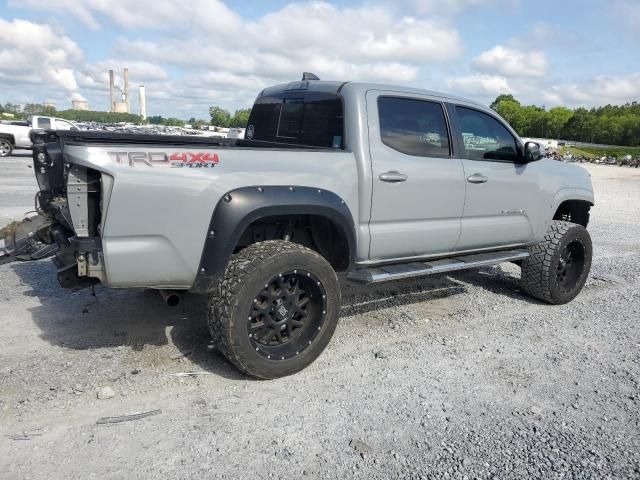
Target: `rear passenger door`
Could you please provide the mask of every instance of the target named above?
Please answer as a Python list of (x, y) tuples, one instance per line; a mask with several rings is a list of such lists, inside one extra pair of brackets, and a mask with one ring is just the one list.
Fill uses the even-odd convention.
[(370, 90), (367, 94), (367, 106), (370, 150), (373, 178), (373, 188), (370, 227), (370, 259), (375, 260), (384, 260), (440, 254), (452, 251), (460, 233), (465, 191), (463, 170), (461, 161), (453, 156), (446, 111), (443, 104), (435, 98)]
[(534, 233), (530, 216), (545, 206), (538, 205), (543, 197), (540, 192), (544, 180), (540, 175), (541, 169), (535, 164), (523, 164), (522, 146), (519, 141), (500, 119), (486, 112), (467, 106), (458, 105), (451, 108), (456, 120), (457, 139), (462, 155), (462, 161), (466, 183), (466, 198), (464, 212), (462, 219), (462, 232), (456, 249), (461, 251), (486, 248), (512, 246), (528, 243), (534, 239)]

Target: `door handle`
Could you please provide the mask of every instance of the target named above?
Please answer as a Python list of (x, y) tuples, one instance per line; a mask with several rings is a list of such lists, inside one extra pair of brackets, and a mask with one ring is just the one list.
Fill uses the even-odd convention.
[(467, 177), (467, 181), (470, 183), (479, 184), (488, 182), (489, 178), (483, 175), (476, 173)]
[(403, 182), (407, 180), (408, 176), (404, 174), (400, 173), (396, 171), (390, 171), (379, 175), (379, 179), (384, 182), (394, 183)]

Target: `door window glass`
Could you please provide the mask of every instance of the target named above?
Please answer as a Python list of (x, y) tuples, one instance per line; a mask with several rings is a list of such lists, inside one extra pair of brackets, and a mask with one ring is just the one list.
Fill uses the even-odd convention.
[(56, 129), (61, 130), (70, 130), (74, 128), (72, 124), (68, 122), (59, 120), (56, 120)]
[(379, 97), (378, 102), (378, 108), (382, 143), (397, 151), (414, 156), (437, 157), (448, 157), (450, 153), (449, 138), (443, 108), (441, 104), (434, 102), (406, 98), (392, 97)]
[(462, 134), (465, 152), (465, 158), (479, 160), (486, 160), (517, 161), (518, 157), (516, 140), (513, 136), (499, 121), (487, 114), (471, 109), (457, 106), (456, 108)]
[(45, 129), (50, 129), (51, 127), (51, 122), (49, 118), (43, 117), (38, 119), (38, 128)]

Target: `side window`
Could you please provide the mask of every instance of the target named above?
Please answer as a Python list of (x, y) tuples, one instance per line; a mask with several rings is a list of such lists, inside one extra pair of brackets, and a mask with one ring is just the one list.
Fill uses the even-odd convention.
[(435, 102), (396, 97), (378, 97), (378, 109), (382, 142), (391, 148), (407, 155), (430, 157), (448, 157), (450, 153), (450, 146), (445, 117), (442, 105)]
[(73, 125), (68, 122), (59, 120), (56, 120), (56, 129), (59, 130), (69, 130), (73, 129)]
[(38, 119), (38, 128), (45, 129), (50, 129), (51, 127), (51, 122), (49, 118), (42, 117)]
[(498, 121), (489, 115), (472, 109), (457, 106), (456, 108), (462, 134), (466, 154), (465, 157), (469, 159), (482, 160), (492, 160), (511, 161), (515, 162), (518, 160), (516, 140), (510, 132)]

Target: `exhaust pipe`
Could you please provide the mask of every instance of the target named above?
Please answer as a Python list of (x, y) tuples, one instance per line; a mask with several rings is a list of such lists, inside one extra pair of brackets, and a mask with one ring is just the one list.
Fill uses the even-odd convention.
[(174, 307), (178, 305), (181, 301), (181, 297), (179, 293), (175, 291), (169, 290), (159, 290), (159, 292), (167, 306)]

